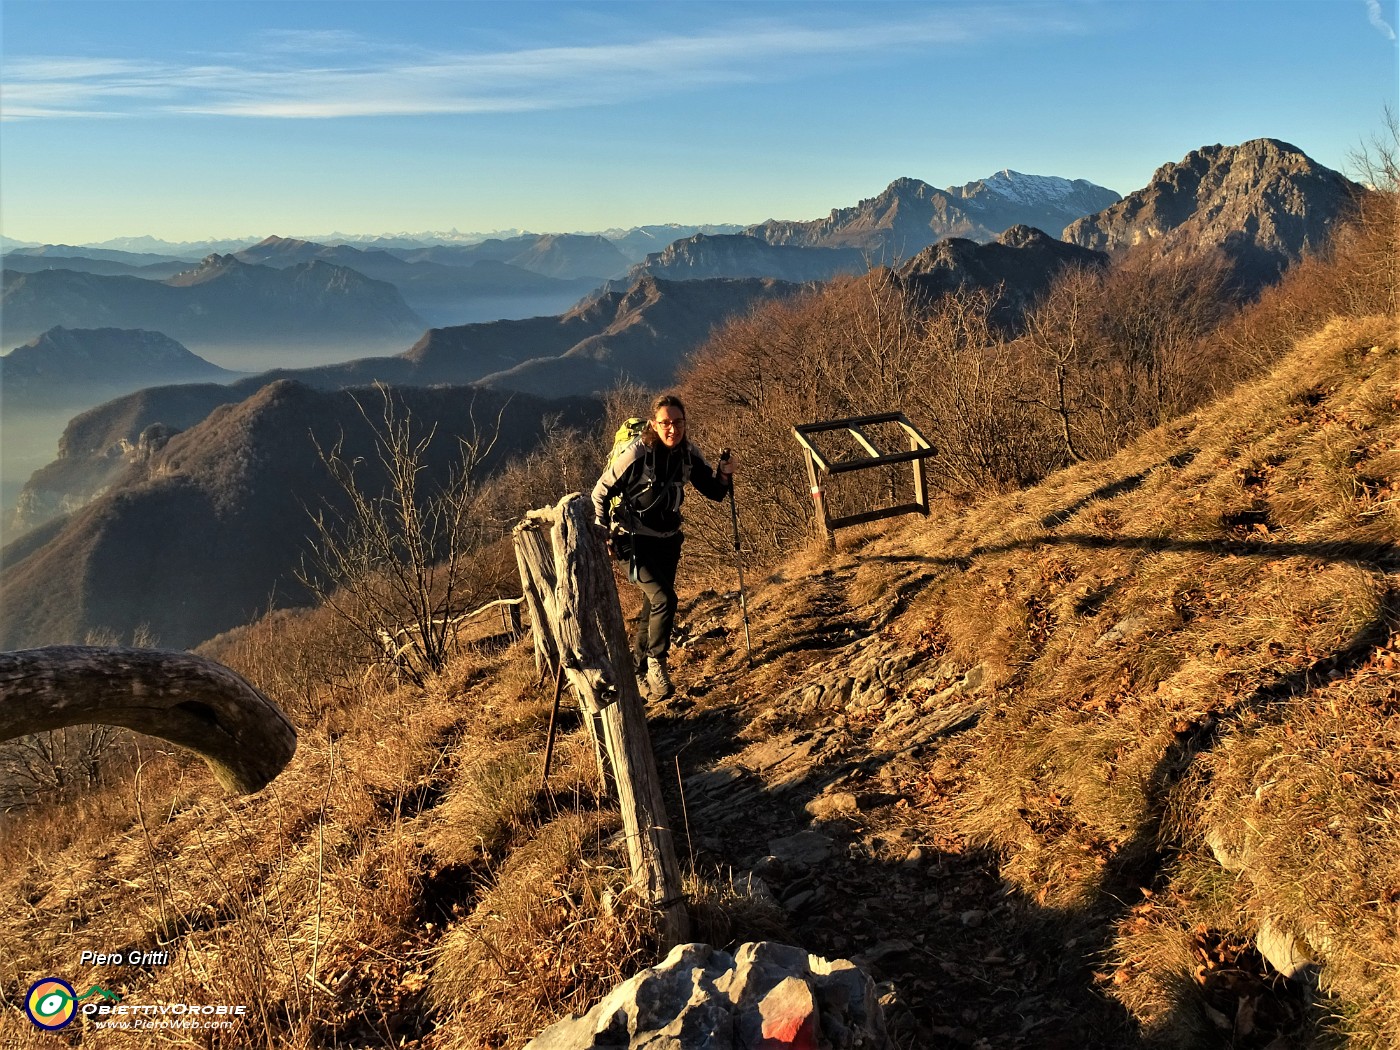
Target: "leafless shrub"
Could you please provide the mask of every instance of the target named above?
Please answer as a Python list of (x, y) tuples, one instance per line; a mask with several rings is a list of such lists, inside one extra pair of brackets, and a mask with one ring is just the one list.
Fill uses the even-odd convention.
[(1023, 345), (1032, 365), (1033, 381), (1025, 399), (1052, 422), (1064, 463), (1105, 457), (1123, 446), (1129, 439), (1198, 403), (1211, 391), (1212, 357), (1201, 353), (1208, 337), (1228, 313), (1226, 264), (1218, 254), (1160, 255), (1145, 250), (1127, 254), (1107, 270), (1076, 269), (1063, 274), (1027, 318)]
[(387, 387), (380, 386), (384, 409), (378, 422), (370, 419), (363, 405), (355, 403), (375, 434), (376, 458), (370, 469), (383, 474), (384, 484), (364, 481), (360, 458), (350, 459), (339, 442), (319, 454), (342, 496), (311, 513), (316, 535), (313, 550), (297, 576), (321, 603), (333, 609), (373, 646), (385, 638), (396, 639), (402, 624), (408, 629), (408, 640), (398, 659), (405, 674), (418, 684), (444, 668), (453, 635), (453, 616), (462, 611), (465, 560), (482, 539), (467, 513), (480, 483), (479, 466), (495, 447), (507, 403), (502, 405), (493, 424), (481, 425), (472, 413), (470, 434), (459, 438), (461, 463), (441, 484), (433, 485), (425, 477), (425, 457), (437, 428), (419, 426)]
[(925, 375), (913, 399), (914, 414), (927, 422), (926, 434), (939, 452), (932, 462), (932, 485), (958, 498), (1021, 485), (1039, 478), (1056, 462), (1053, 436), (1041, 414), (1026, 411), (1025, 394), (1032, 377), (1024, 353), (1017, 344), (1006, 342), (991, 320), (996, 301), (994, 294), (981, 291), (953, 293), (940, 299), (923, 323), (918, 353)]
[[(556, 416), (545, 420), (543, 437), (529, 453), (512, 461), (490, 478), (483, 481), (471, 501), (470, 516), (485, 545), (507, 537), (527, 510), (553, 504), (570, 491), (590, 491), (608, 453), (599, 440), (579, 429), (561, 426)], [(608, 419), (619, 419), (635, 413), (637, 409), (628, 407), (608, 414)]]
[(298, 726), (317, 726), (327, 714), (359, 699), (366, 676), (366, 667), (380, 656), (351, 624), (327, 607), (274, 610), (250, 624), (221, 634), (203, 644), (198, 651), (236, 670), (276, 701)]
[(117, 727), (101, 725), (71, 727), (29, 735), (0, 744), (0, 808), (9, 809), (53, 801), (94, 789), (106, 781), (113, 764), (131, 753), (129, 733)]

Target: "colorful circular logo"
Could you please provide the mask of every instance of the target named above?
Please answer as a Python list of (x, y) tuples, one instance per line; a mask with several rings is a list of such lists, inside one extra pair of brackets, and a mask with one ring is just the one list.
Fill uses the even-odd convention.
[(31, 986), (25, 1000), (25, 1010), (30, 1020), (40, 1028), (53, 1031), (61, 1029), (71, 1023), (76, 1014), (76, 994), (72, 986), (62, 979), (49, 977), (40, 980)]

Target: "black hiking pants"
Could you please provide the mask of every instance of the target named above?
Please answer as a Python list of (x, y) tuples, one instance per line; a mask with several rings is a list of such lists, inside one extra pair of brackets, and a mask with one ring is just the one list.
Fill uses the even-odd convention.
[(642, 658), (665, 658), (668, 654), (678, 601), (675, 589), (675, 581), (684, 536), (679, 533), (670, 537), (633, 536), (635, 579), (643, 594), (641, 613), (633, 635), (633, 651), (639, 666)]

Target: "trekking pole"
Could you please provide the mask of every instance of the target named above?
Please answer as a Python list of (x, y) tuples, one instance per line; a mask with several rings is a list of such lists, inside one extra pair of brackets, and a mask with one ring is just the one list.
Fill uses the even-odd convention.
[[(734, 479), (731, 473), (729, 497), (733, 530), (733, 539), (739, 583), (739, 592), (747, 661), (749, 666), (753, 667), (753, 660), (750, 639), (749, 620), (748, 616), (742, 564), (741, 545), (734, 491)], [(720, 463), (727, 462), (731, 454), (731, 450), (727, 448), (721, 450)]]

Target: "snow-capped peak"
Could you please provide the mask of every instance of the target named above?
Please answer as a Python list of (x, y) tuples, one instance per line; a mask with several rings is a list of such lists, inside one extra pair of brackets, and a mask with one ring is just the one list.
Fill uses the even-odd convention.
[(1036, 204), (1062, 201), (1090, 185), (1080, 180), (1072, 181), (1061, 177), (1025, 174), (1009, 169), (1004, 169), (984, 179), (961, 187), (950, 188), (950, 191), (964, 197), (969, 197), (986, 193), (1021, 204)]

